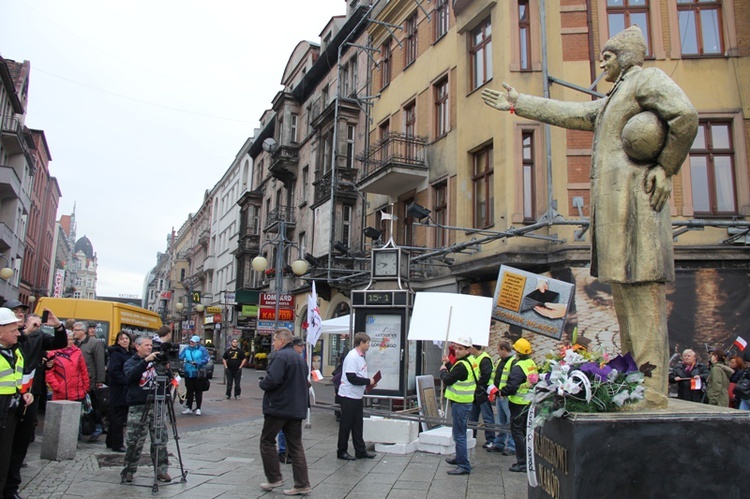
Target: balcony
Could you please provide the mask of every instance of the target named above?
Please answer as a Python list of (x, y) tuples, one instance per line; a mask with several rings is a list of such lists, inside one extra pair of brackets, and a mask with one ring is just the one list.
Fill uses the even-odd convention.
[(270, 211), (266, 217), (264, 231), (274, 233), (279, 232), (280, 223), (285, 221), (287, 229), (293, 228), (296, 224), (294, 217), (294, 209), (290, 206), (278, 206)]
[(204, 271), (208, 272), (212, 272), (215, 270), (216, 264), (216, 257), (214, 256), (207, 256), (205, 260), (204, 261), (203, 268), (204, 266)]
[[(356, 200), (358, 194), (354, 183), (357, 176), (357, 170), (350, 168), (337, 168), (335, 172), (336, 173), (337, 185), (335, 195), (338, 199), (345, 198)], [(314, 188), (314, 198), (313, 207), (315, 207), (331, 198), (331, 183), (332, 175), (330, 170), (319, 179), (313, 182)]]
[(428, 178), (428, 166), (426, 161), (425, 148), (427, 142), (426, 138), (397, 133), (390, 133), (356, 158), (363, 164), (357, 187), (361, 192), (398, 196), (417, 187)]
[(283, 182), (287, 188), (296, 177), (296, 173), (299, 161), (298, 148), (286, 145), (280, 145), (278, 149), (273, 153), (269, 167), (269, 172), (271, 176)]
[(4, 117), (2, 124), (2, 142), (3, 148), (11, 155), (26, 153), (26, 148), (24, 136), (24, 126), (19, 117), (12, 115)]
[(248, 253), (254, 255), (258, 255), (260, 248), (260, 235), (256, 227), (248, 227), (243, 234), (241, 231), (238, 243), (238, 254)]

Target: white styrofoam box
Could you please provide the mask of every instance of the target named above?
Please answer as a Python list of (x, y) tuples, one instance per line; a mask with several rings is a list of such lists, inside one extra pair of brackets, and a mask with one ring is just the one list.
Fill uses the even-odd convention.
[(363, 418), (363, 436), (365, 441), (390, 444), (408, 444), (418, 438), (419, 432), (419, 423), (415, 421), (410, 421), (391, 419), (387, 419), (376, 417)]
[(423, 452), (435, 454), (446, 455), (452, 454), (456, 451), (454, 446), (447, 446), (431, 444), (426, 444), (420, 441), (417, 448), (418, 451)]
[(375, 451), (377, 452), (393, 454), (401, 454), (399, 455), (409, 454), (414, 452), (418, 449), (419, 440), (415, 440), (407, 444), (387, 444), (375, 443)]
[(452, 434), (452, 427), (439, 427), (431, 430), (425, 431), (419, 434), (419, 439), (421, 443), (432, 445), (453, 445)]

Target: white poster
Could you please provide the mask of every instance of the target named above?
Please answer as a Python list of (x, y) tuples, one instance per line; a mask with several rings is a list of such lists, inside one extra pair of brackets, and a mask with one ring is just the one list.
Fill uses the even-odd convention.
[(331, 199), (324, 203), (315, 209), (315, 213), (313, 237), (313, 256), (318, 257), (326, 255), (330, 252), (331, 222)]
[(393, 314), (367, 314), (365, 330), (371, 340), (369, 349), (366, 354), (366, 358), (369, 376), (372, 377), (380, 370), (382, 378), (375, 389), (381, 390), (399, 390), (401, 339), (401, 316)]
[(489, 345), (489, 334), (492, 312), (492, 299), (488, 297), (450, 293), (417, 292), (408, 334), (408, 340), (451, 341), (461, 337), (470, 337), (473, 344), (485, 346)]

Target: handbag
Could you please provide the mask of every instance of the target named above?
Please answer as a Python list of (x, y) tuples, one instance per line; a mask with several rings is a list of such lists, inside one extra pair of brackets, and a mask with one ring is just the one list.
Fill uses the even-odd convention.
[(80, 433), (85, 436), (92, 435), (96, 429), (96, 415), (93, 409), (91, 400), (89, 394), (86, 395), (81, 404), (81, 412)]
[(203, 380), (202, 391), (208, 391), (210, 388), (210, 380), (207, 378), (202, 378)]
[(734, 392), (735, 396), (739, 399), (746, 400), (750, 399), (750, 379), (746, 373), (736, 384), (734, 388)]

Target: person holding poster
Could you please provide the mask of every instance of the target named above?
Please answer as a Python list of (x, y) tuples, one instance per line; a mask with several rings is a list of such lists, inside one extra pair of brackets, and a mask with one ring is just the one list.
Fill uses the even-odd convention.
[[(360, 458), (372, 459), (377, 455), (367, 451), (363, 436), (363, 398), (365, 390), (368, 386), (372, 389), (378, 382), (373, 378), (369, 378), (365, 356), (370, 347), (370, 337), (366, 333), (360, 332), (354, 335), (354, 347), (347, 355), (343, 362), (341, 382), (338, 393), (341, 410), (341, 419), (339, 427), (337, 454), (338, 459), (353, 460)], [(350, 432), (356, 456), (351, 456), (348, 452), (348, 444)]]
[(452, 424), (452, 435), (456, 448), (455, 458), (446, 458), (446, 463), (458, 466), (446, 472), (450, 475), (467, 475), (471, 473), (471, 468), (468, 456), (467, 441), (466, 435), (467, 431), (467, 424), (472, 410), (475, 391), (477, 385), (473, 369), (468, 359), (472, 342), (469, 337), (460, 337), (453, 342), (455, 348), (457, 360), (451, 366), (447, 355), (443, 355), (442, 359), (444, 363), (440, 369), (440, 378), (446, 386), (445, 397), (451, 402)]
[(501, 396), (507, 397), (510, 411), (511, 423), (511, 435), (514, 441), (517, 462), (508, 469), (513, 472), (527, 472), (526, 443), (526, 424), (525, 409), (531, 403), (524, 396), (538, 379), (538, 371), (535, 362), (530, 358), (532, 347), (528, 340), (521, 338), (514, 343), (513, 347), (517, 354), (517, 360), (512, 366), (508, 375), (507, 383), (500, 391)]

